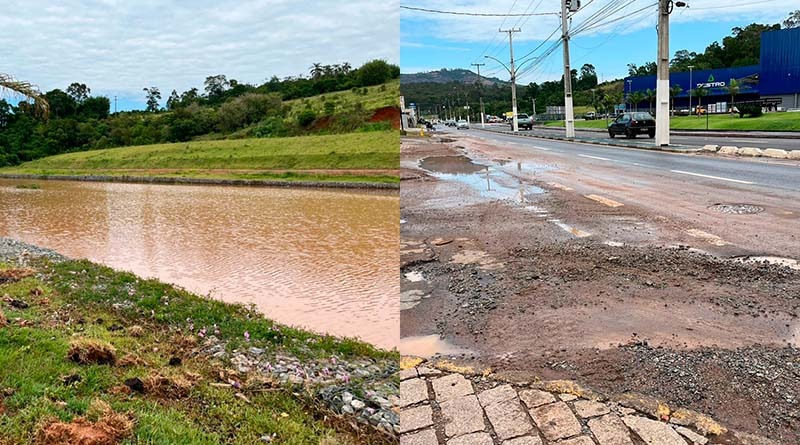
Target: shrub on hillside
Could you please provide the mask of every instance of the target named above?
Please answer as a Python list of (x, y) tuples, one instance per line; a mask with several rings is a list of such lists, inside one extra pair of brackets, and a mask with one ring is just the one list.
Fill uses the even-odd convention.
[(302, 127), (308, 127), (317, 117), (315, 112), (311, 109), (306, 109), (298, 114), (297, 120), (298, 124)]

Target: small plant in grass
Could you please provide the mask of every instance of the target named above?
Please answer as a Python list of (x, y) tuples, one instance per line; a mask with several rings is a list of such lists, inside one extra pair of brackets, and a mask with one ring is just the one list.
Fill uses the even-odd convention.
[(745, 115), (749, 115), (751, 117), (760, 117), (763, 113), (761, 106), (757, 104), (743, 104), (737, 107), (741, 118), (745, 117)]
[(21, 189), (29, 189), (36, 190), (41, 189), (41, 185), (34, 183), (32, 184), (19, 184), (14, 188)]

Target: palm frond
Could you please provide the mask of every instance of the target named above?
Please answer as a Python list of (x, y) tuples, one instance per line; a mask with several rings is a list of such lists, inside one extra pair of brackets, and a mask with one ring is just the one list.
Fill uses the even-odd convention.
[(36, 86), (26, 81), (15, 80), (10, 74), (0, 73), (0, 95), (7, 92), (13, 95), (21, 96), (24, 100), (29, 100), (33, 102), (34, 112), (46, 118), (49, 114), (49, 105), (45, 97)]

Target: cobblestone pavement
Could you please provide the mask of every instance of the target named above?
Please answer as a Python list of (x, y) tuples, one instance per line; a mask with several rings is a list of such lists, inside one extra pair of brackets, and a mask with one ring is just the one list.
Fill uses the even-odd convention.
[(401, 445), (643, 445), (699, 445), (710, 444), (771, 445), (777, 443), (764, 438), (729, 431), (708, 416), (685, 409), (672, 410), (661, 402), (641, 396), (630, 395), (610, 401), (569, 381), (556, 381), (534, 384), (512, 384), (479, 375), (472, 376), (438, 369), (421, 364), (401, 371), (401, 410), (400, 415)]

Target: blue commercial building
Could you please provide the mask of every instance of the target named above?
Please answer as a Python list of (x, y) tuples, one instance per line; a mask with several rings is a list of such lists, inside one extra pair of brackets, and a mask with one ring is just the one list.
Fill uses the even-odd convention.
[[(731, 79), (736, 79), (740, 87), (735, 97), (735, 103), (758, 100), (763, 103), (787, 109), (800, 109), (800, 28), (764, 32), (761, 36), (760, 65), (685, 72), (670, 73), (670, 86), (680, 85), (682, 92), (674, 98), (674, 109), (689, 109), (689, 91), (701, 86), (708, 90), (708, 95), (702, 98), (703, 107), (708, 105), (710, 112), (724, 112), (729, 108), (730, 96), (726, 88)], [(626, 96), (632, 92), (656, 88), (656, 75), (646, 76), (627, 77), (624, 84)], [(698, 98), (692, 96), (692, 107), (697, 106)], [(638, 108), (647, 107), (647, 102), (641, 102)]]

